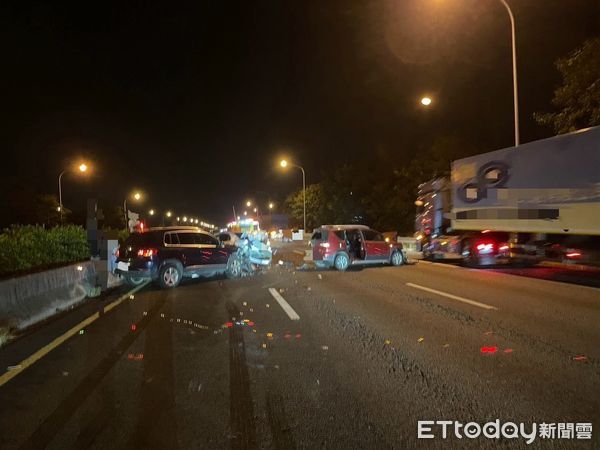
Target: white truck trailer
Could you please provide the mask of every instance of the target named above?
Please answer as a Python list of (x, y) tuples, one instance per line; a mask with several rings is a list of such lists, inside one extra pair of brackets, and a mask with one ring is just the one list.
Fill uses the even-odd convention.
[(468, 265), (484, 265), (508, 262), (530, 264), (543, 260), (596, 264), (600, 264), (600, 126), (457, 160), (452, 163), (451, 178), (439, 178), (420, 185), (417, 201), (416, 236), (421, 243), (424, 257), (435, 259), (460, 259)]

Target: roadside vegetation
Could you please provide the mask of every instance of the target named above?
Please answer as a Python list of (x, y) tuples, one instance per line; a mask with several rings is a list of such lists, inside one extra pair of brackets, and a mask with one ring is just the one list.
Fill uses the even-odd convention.
[(12, 226), (0, 234), (0, 276), (4, 277), (42, 270), (89, 259), (90, 253), (85, 230), (81, 226), (66, 225), (49, 228), (27, 225), (25, 226)]

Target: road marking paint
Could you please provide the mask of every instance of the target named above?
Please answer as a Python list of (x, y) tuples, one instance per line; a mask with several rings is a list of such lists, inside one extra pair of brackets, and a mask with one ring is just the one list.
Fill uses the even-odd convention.
[(286, 313), (291, 320), (299, 320), (300, 318), (298, 314), (294, 310), (280, 294), (277, 290), (273, 288), (269, 288), (269, 291), (273, 297), (279, 304)]
[[(90, 316), (74, 326), (66, 332), (25, 359), (19, 363), (13, 366), (13, 369), (6, 372), (0, 376), (0, 387), (6, 383), (49, 353), (67, 340), (92, 323), (100, 317), (100, 312), (97, 312)], [(105, 307), (102, 313), (106, 313), (121, 303), (133, 293), (145, 287), (150, 282), (146, 282), (136, 287)]]
[(465, 303), (485, 309), (492, 310), (498, 310), (497, 307), (482, 303), (462, 297), (440, 291), (419, 285), (411, 283), (406, 283), (407, 286), (422, 290), (445, 297)]

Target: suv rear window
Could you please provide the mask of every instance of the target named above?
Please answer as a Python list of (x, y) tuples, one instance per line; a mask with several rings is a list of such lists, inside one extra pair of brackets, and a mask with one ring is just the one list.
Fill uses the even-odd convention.
[(126, 245), (136, 247), (143, 246), (158, 245), (162, 244), (162, 236), (157, 235), (157, 233), (149, 232), (144, 233), (133, 233), (128, 237), (126, 241)]
[(327, 231), (325, 230), (320, 230), (315, 232), (314, 232), (311, 238), (311, 240), (327, 240)]
[(197, 243), (195, 237), (195, 233), (178, 233), (177, 235), (179, 239), (179, 243), (182, 245), (196, 245)]
[(334, 233), (340, 240), (344, 240), (346, 239), (346, 235), (344, 230), (335, 230)]
[(166, 233), (165, 236), (164, 240), (166, 244), (173, 245), (178, 245), (179, 243), (179, 241), (176, 233)]
[(377, 232), (373, 230), (363, 230), (363, 234), (366, 241), (383, 241), (385, 240), (382, 234)]

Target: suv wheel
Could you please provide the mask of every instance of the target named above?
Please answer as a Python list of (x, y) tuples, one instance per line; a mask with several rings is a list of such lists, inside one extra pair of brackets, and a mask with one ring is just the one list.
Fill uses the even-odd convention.
[(392, 253), (391, 258), (391, 264), (394, 266), (400, 266), (404, 264), (404, 258), (401, 251), (397, 250), (396, 250)]
[(142, 277), (138, 277), (129, 275), (129, 276), (126, 277), (126, 283), (130, 286), (135, 287), (141, 285), (145, 280), (146, 279)]
[(348, 255), (344, 253), (339, 253), (335, 258), (334, 262), (334, 266), (337, 270), (341, 271), (345, 271), (349, 266), (350, 265), (350, 261)]
[(178, 286), (181, 280), (182, 276), (182, 271), (175, 263), (171, 263), (164, 264), (159, 273), (159, 277), (158, 281), (161, 288), (172, 288)]

